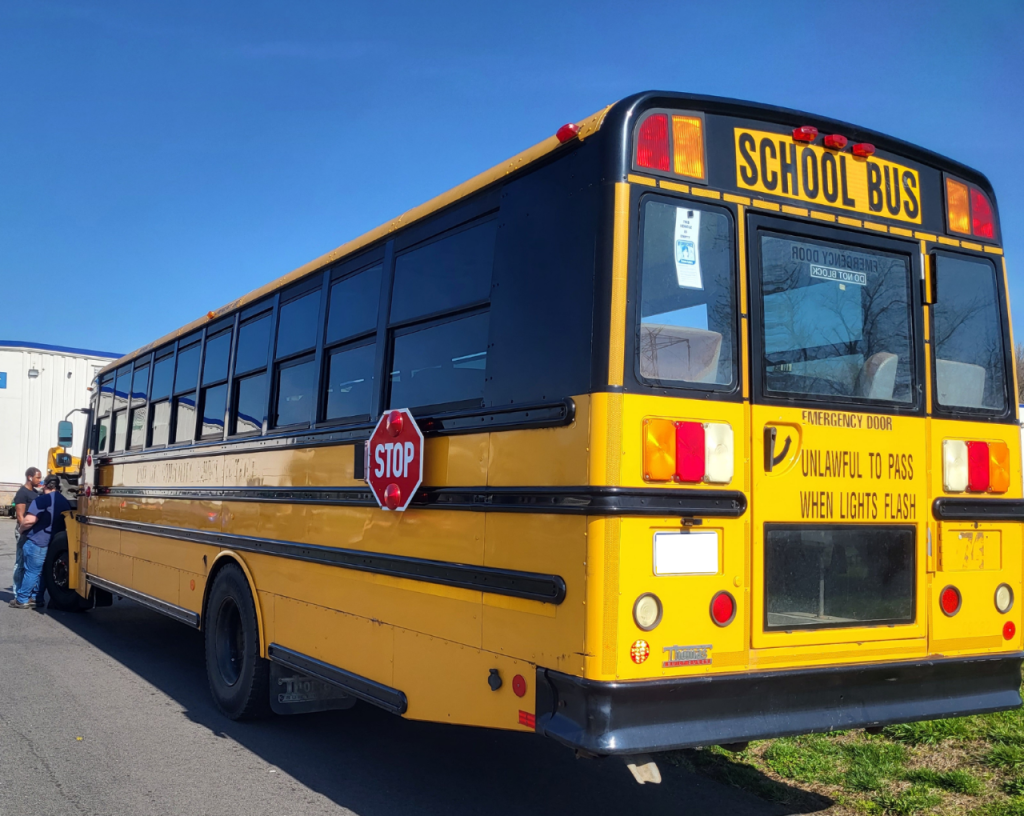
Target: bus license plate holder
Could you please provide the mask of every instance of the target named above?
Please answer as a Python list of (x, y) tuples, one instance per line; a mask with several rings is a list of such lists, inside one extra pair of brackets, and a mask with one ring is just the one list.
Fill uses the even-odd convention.
[(335, 686), (276, 663), (270, 663), (270, 696), (271, 708), (276, 714), (289, 715), (351, 708), (356, 702), (355, 698), (345, 694)]

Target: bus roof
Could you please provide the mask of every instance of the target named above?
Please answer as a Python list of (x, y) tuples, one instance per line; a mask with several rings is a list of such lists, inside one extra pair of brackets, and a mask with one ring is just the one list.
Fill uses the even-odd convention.
[[(793, 109), (729, 98), (667, 91), (645, 91), (627, 97), (578, 122), (577, 138), (582, 141), (600, 130), (607, 120), (610, 129), (623, 131), (621, 155), (613, 157), (614, 167), (613, 177), (625, 178), (629, 164), (625, 148), (628, 140), (626, 130), (639, 112), (652, 107), (688, 107), (707, 113), (749, 118), (796, 126), (812, 124), (822, 131), (841, 132), (852, 140), (870, 142), (881, 148), (927, 165), (951, 172), (983, 188), (995, 205), (995, 196), (990, 182), (982, 173), (942, 155), (905, 141), (842, 121)], [(391, 234), (489, 186), (547, 156), (562, 144), (556, 136), (552, 136), (422, 204), (312, 260), (269, 283), (145, 345), (105, 366), (101, 372), (105, 373), (123, 363), (200, 328), (207, 323), (270, 294), (314, 271), (356, 252)]]

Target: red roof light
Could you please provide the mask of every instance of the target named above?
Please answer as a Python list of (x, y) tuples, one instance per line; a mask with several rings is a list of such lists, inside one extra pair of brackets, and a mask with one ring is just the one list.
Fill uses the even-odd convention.
[(832, 134), (824, 136), (824, 146), (827, 148), (840, 150), (846, 147), (848, 141), (845, 136), (838, 134)]
[(558, 141), (563, 144), (577, 137), (579, 130), (579, 126), (573, 123), (568, 123), (559, 128), (555, 135)]
[(872, 156), (875, 152), (875, 146), (869, 143), (859, 143), (853, 145), (852, 150), (853, 155), (855, 156), (864, 158)]
[(793, 139), (797, 141), (806, 142), (812, 142), (818, 137), (818, 129), (812, 126), (801, 126), (793, 130)]

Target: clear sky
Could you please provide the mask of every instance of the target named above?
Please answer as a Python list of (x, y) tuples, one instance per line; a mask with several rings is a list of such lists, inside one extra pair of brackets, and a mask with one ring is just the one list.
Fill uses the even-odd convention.
[(1024, 2), (706, 2), (380, 3), (178, 0), (173, 3), (7, 0), (0, 7), (0, 277), (4, 293), (0, 337), (127, 352), (189, 322), (480, 172), (621, 97), (646, 89), (680, 90), (749, 99), (827, 115), (885, 132), (955, 158), (986, 173), (996, 188), (1010, 273), (1017, 338), (1024, 335)]

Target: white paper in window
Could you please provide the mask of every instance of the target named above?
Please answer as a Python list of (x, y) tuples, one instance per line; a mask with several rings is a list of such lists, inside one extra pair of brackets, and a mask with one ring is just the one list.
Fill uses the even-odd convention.
[(678, 286), (682, 288), (703, 289), (700, 261), (699, 233), (700, 229), (700, 211), (683, 207), (676, 207), (675, 244), (675, 260)]

